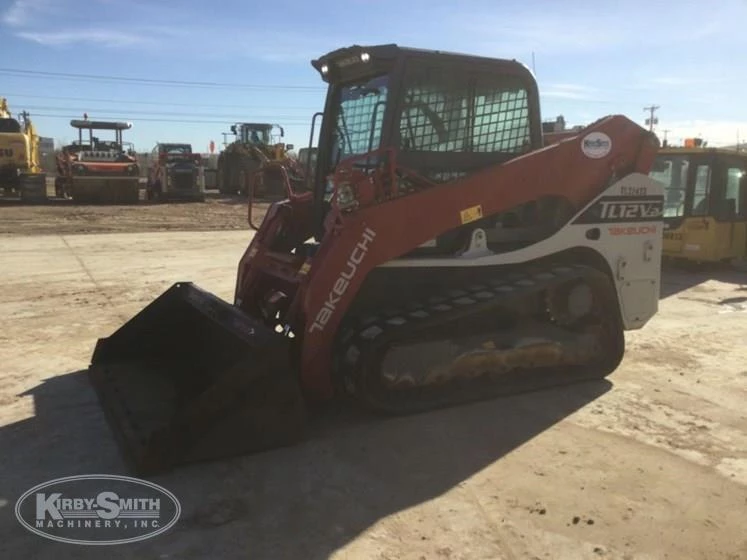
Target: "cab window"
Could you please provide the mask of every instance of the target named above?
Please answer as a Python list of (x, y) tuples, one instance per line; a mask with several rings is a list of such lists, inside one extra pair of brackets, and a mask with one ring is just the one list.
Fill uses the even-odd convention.
[(706, 216), (709, 212), (709, 206), (708, 202), (711, 183), (711, 166), (706, 164), (697, 165), (695, 172), (695, 180), (690, 212), (689, 215), (694, 216)]
[(659, 156), (656, 160), (650, 173), (650, 177), (656, 180), (664, 185), (665, 193), (665, 202), (663, 218), (675, 218), (684, 216), (686, 192), (689, 164), (689, 159), (685, 156), (670, 156)]
[(529, 93), (519, 77), (505, 76), (486, 71), (468, 73), (452, 68), (441, 67), (423, 68), (418, 67), (408, 74), (403, 106), (400, 118), (400, 148), (404, 150), (433, 152), (500, 153), (515, 154), (528, 150), (531, 146), (529, 111)]
[(744, 217), (747, 213), (746, 202), (743, 198), (745, 193), (743, 191), (745, 171), (744, 167), (731, 166), (727, 168), (726, 177), (726, 181), (725, 198), (727, 206), (732, 214), (737, 216)]
[(20, 123), (16, 120), (11, 118), (0, 118), (0, 133), (21, 133), (21, 127)]

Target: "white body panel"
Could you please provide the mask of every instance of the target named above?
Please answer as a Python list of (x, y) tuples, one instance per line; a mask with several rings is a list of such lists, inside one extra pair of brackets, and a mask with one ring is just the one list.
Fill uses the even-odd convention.
[[(381, 267), (450, 267), (489, 266), (518, 264), (549, 256), (575, 247), (586, 247), (598, 253), (608, 264), (616, 285), (621, 315), (626, 331), (641, 328), (657, 313), (660, 290), (663, 221), (661, 211), (651, 211), (651, 206), (639, 204), (641, 197), (663, 197), (662, 185), (646, 175), (635, 173), (621, 179), (609, 187), (571, 219), (568, 224), (548, 238), (523, 249), (499, 254), (486, 250), (484, 230), (475, 231), (469, 251), (456, 258), (416, 258), (398, 259), (385, 263)], [(592, 209), (600, 206), (607, 197), (614, 197), (619, 201), (603, 204), (608, 215), (592, 222), (587, 217), (584, 223), (574, 223)], [(599, 229), (599, 239), (587, 238), (587, 231)]]

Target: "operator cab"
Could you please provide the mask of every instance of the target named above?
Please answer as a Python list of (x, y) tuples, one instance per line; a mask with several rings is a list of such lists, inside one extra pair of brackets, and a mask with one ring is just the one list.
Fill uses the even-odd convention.
[(665, 189), (665, 203), (663, 216), (669, 229), (677, 228), (687, 218), (696, 217), (700, 218), (709, 217), (726, 220), (734, 216), (747, 216), (747, 197), (745, 197), (745, 173), (747, 169), (747, 154), (715, 149), (703, 149), (672, 148), (660, 150), (649, 175), (663, 184)]
[(153, 157), (156, 160), (161, 159), (167, 162), (171, 162), (192, 163), (193, 161), (191, 157), (192, 153), (192, 149), (191, 144), (179, 143), (159, 143), (154, 150)]
[(747, 251), (747, 153), (723, 149), (690, 146), (660, 149), (649, 176), (663, 184), (665, 190), (663, 251), (665, 256), (681, 258), (697, 261), (715, 261), (744, 256)]
[(0, 118), (0, 133), (9, 134), (17, 134), (22, 133), (22, 129), (21, 125), (19, 121), (13, 118)]
[(189, 144), (161, 143), (163, 144), (159, 144), (159, 150), (163, 153), (177, 155), (188, 155), (192, 153), (191, 145)]
[[(269, 146), (273, 141), (271, 133), (275, 125), (263, 123), (239, 123), (231, 127), (231, 131), (238, 137), (239, 141), (245, 144), (251, 144), (261, 146)], [(281, 129), (281, 136), (283, 135), (282, 128)]]
[[(333, 190), (331, 176), (341, 160), (391, 146), (397, 151), (397, 163), (434, 182), (450, 181), (484, 167), (501, 163), (544, 146), (537, 84), (530, 70), (515, 60), (485, 58), (453, 53), (405, 48), (389, 44), (374, 46), (354, 46), (333, 51), (311, 63), (329, 85), (319, 137), (317, 161), (312, 187), (315, 199), (317, 240), (323, 236), (323, 222)], [(369, 169), (381, 164), (384, 156), (373, 155), (360, 160), (360, 168)]]

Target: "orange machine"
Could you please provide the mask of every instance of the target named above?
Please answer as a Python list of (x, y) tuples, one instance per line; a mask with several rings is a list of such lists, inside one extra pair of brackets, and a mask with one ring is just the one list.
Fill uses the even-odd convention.
[[(139, 202), (139, 179), (140, 169), (132, 149), (126, 151), (122, 138), (122, 131), (132, 128), (129, 122), (90, 121), (86, 118), (82, 120), (71, 120), (70, 125), (78, 130), (78, 142), (64, 147), (56, 160), (58, 174), (55, 185), (57, 196), (72, 198), (75, 202), (112, 204), (121, 203), (133, 204)], [(103, 141), (93, 135), (93, 130), (107, 130), (115, 132), (115, 141)], [(88, 130), (88, 139), (84, 143), (83, 130)]]

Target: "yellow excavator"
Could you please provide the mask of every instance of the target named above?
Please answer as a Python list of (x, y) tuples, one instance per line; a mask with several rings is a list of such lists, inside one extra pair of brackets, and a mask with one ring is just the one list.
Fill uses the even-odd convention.
[(747, 152), (721, 148), (711, 148), (699, 138), (687, 138), (682, 147), (667, 147), (660, 149), (650, 174), (652, 178), (664, 184), (665, 192), (663, 247), (662, 254), (665, 260), (695, 264), (716, 263), (727, 263), (742, 266), (747, 260)]
[(5, 195), (18, 194), (23, 202), (43, 201), (47, 199), (46, 188), (46, 174), (41, 170), (39, 147), (40, 139), (35, 130), (28, 113), (24, 111), (19, 114), (17, 120), (10, 112), (6, 98), (2, 97), (0, 101), (0, 185)]

